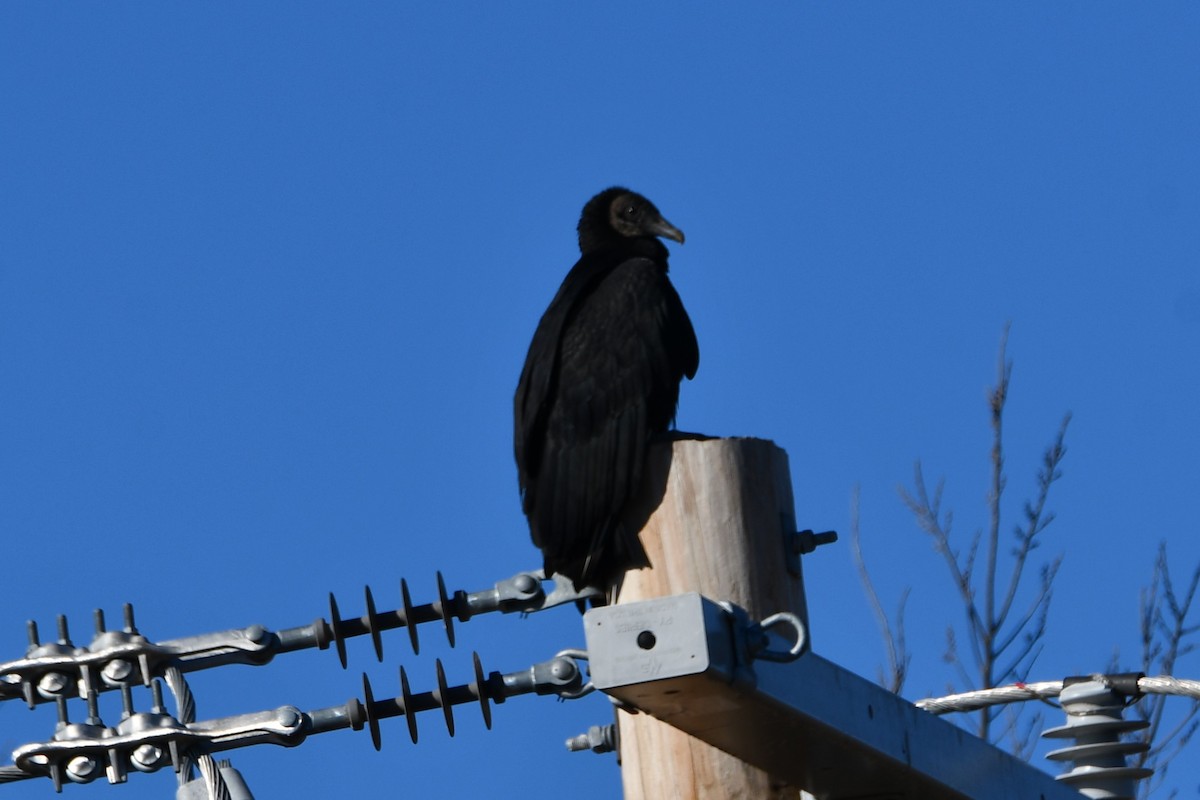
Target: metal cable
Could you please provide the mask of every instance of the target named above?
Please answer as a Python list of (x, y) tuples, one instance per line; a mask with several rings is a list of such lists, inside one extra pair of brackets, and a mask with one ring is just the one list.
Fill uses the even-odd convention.
[(207, 786), (210, 800), (232, 800), (228, 787), (220, 773), (219, 765), (210, 755), (204, 754), (199, 757), (198, 762), (201, 774)]
[[(165, 681), (175, 701), (176, 709), (176, 718), (182, 723), (187, 724), (194, 722), (196, 713), (195, 701), (188, 684), (181, 670), (172, 665), (165, 670), (164, 675)], [(181, 756), (180, 768), (177, 774), (177, 780), (180, 786), (189, 782), (195, 777), (195, 760), (189, 752), (183, 752)]]
[[(208, 790), (209, 800), (231, 800), (229, 789), (220, 773), (220, 770), (212, 756), (204, 753), (194, 754), (189, 751), (181, 755), (182, 767), (178, 774), (178, 781), (181, 786), (189, 782), (194, 775), (193, 766), (197, 765)], [(195, 721), (196, 711), (195, 699), (181, 670), (174, 665), (166, 669), (164, 675), (167, 685), (175, 700), (178, 720), (186, 725)]]
[[(977, 690), (935, 698), (928, 698), (915, 702), (917, 707), (936, 715), (954, 712), (969, 712), (995, 705), (1032, 700), (1045, 700), (1059, 696), (1063, 687), (1063, 680), (1032, 683), (1021, 683), (989, 689)], [(1140, 693), (1185, 696), (1200, 700), (1200, 681), (1166, 676), (1139, 677), (1137, 687)], [(1096, 679), (1103, 680), (1105, 676), (1097, 674)]]
[(15, 782), (22, 780), (35, 778), (40, 776), (29, 773), (15, 766), (7, 765), (5, 766), (0, 766), (0, 784)]
[(1063, 682), (1059, 680), (1027, 684), (1023, 683), (989, 689), (977, 690), (940, 697), (923, 699), (914, 703), (917, 707), (936, 715), (954, 712), (969, 712), (995, 705), (1056, 697), (1061, 693)]
[(180, 669), (176, 666), (170, 666), (165, 671), (165, 678), (167, 685), (175, 700), (177, 714), (176, 718), (182, 723), (189, 724), (195, 721), (196, 711), (195, 701), (189, 686)]
[(1142, 677), (1138, 683), (1138, 688), (1145, 693), (1165, 694), (1191, 697), (1195, 699), (1200, 699), (1200, 681), (1188, 679), (1177, 678), (1170, 676)]

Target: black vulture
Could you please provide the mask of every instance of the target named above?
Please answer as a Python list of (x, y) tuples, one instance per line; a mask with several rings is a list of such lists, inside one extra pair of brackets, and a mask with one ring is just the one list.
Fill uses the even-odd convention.
[(581, 257), (568, 274), (537, 326), (520, 377), (514, 401), (514, 446), (523, 505), (534, 544), (543, 551), (546, 576), (557, 573), (572, 580), (576, 587), (611, 588), (628, 569), (649, 566), (636, 529), (621, 517), (639, 488), (651, 438), (672, 426), (682, 377), (693, 378), (699, 362), (698, 344), (689, 318), (668, 276), (667, 249), (658, 236), (684, 243), (684, 234), (665, 220), (651, 201), (626, 188), (614, 187), (597, 194), (584, 206), (577, 230)]

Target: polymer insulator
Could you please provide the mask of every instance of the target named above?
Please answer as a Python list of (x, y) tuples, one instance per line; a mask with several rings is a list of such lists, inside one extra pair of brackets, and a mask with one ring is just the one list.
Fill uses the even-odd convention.
[(438, 571), (436, 575), (438, 595), (438, 600), (433, 604), (434, 609), (442, 618), (450, 647), (455, 647), (455, 640), (452, 617), (454, 609), (447, 595), (442, 573)]
[(1120, 741), (1120, 734), (1146, 728), (1150, 724), (1143, 720), (1125, 720), (1122, 713), (1126, 705), (1126, 695), (1113, 689), (1106, 680), (1087, 680), (1064, 686), (1059, 700), (1068, 716), (1066, 725), (1043, 731), (1043, 737), (1053, 739), (1074, 739), (1076, 744), (1046, 754), (1048, 760), (1072, 763), (1072, 769), (1058, 776), (1057, 780), (1067, 783), (1089, 798), (1105, 798), (1111, 800), (1134, 800), (1137, 794), (1135, 783), (1152, 775), (1153, 771), (1146, 768), (1128, 766), (1125, 756), (1147, 751), (1150, 747), (1146, 742)]
[(331, 592), (329, 595), (330, 627), (340, 663), (344, 670), (347, 666), (347, 657), (345, 643), (345, 637), (335, 595)]
[[(534, 690), (532, 686), (522, 686), (515, 682), (511, 683), (497, 672), (491, 682), (485, 677), (479, 653), (472, 653), (473, 680), (464, 685), (452, 686), (448, 684), (444, 666), (440, 659), (435, 660), (435, 686), (433, 691), (413, 694), (406, 671), (402, 665), (399, 669), (400, 694), (394, 698), (377, 700), (368, 675), (363, 675), (364, 699), (360, 713), (363, 720), (354, 727), (368, 727), (376, 750), (380, 749), (381, 743), (379, 720), (390, 716), (404, 716), (411, 741), (416, 744), (419, 740), (417, 715), (421, 712), (440, 708), (448, 733), (452, 736), (457, 732), (452, 707), (466, 703), (475, 703), (479, 705), (485, 726), (490, 729), (492, 724), (489, 700), (503, 701), (507, 693), (527, 693)], [(496, 693), (494, 697), (489, 696), (491, 691)]]
[(272, 632), (259, 625), (155, 643), (138, 632), (131, 604), (123, 605), (124, 629), (108, 629), (103, 610), (94, 611), (95, 638), (86, 648), (72, 645), (65, 615), (57, 616), (57, 641), (41, 642), (36, 622), (27, 622), (29, 647), (23, 659), (0, 663), (0, 701), (22, 697), (31, 709), (41, 702), (53, 702), (140, 683), (147, 686), (169, 666), (188, 672), (231, 663), (263, 665), (278, 654), (307, 648), (334, 649), (343, 668), (348, 664), (346, 639), (369, 634), (377, 659), (383, 660), (382, 631), (405, 626), (414, 653), (419, 653), (418, 625), (441, 620), (450, 646), (456, 645), (454, 618), (464, 622), (486, 612), (529, 613), (579, 601), (595, 590), (578, 591), (561, 576), (552, 576), (553, 590), (548, 594), (542, 584), (548, 580), (541, 571), (528, 571), (495, 583), (492, 588), (477, 592), (448, 591), (441, 571), (436, 574), (436, 598), (430, 603), (415, 605), (406, 580), (400, 579), (400, 607), (393, 611), (380, 611), (369, 586), (364, 587), (365, 615), (343, 619), (335, 594), (328, 593), (329, 620), (318, 618), (309, 625)]
[(444, 719), (449, 735), (453, 737), (455, 732), (453, 714), (453, 708), (448, 696), (448, 688), (443, 665), (440, 659), (435, 659), (436, 687), (432, 693), (433, 700), (442, 708)]
[(485, 689), (485, 682), (481, 662), (478, 653), (474, 651), (473, 658), (474, 674), (475, 678), (470, 687), (472, 692), (479, 703), (486, 728), (490, 730), (492, 725), (490, 708), (488, 698)]
[(365, 586), (364, 590), (366, 610), (366, 618), (367, 628), (371, 638), (374, 651), (379, 662), (383, 662), (383, 651), (380, 626), (375, 604), (371, 590), (369, 586)]
[(399, 672), (401, 688), (401, 694), (398, 699), (400, 711), (404, 714), (411, 741), (415, 744), (418, 740), (418, 732), (416, 718), (412, 702), (412, 696), (405, 668), (401, 666)]
[(371, 685), (368, 676), (364, 673), (362, 678), (363, 684), (364, 700), (362, 706), (365, 712), (367, 725), (368, 725), (373, 746), (376, 751), (381, 750), (381, 735), (378, 718), (374, 712), (375, 705), (375, 701)]
[[(373, 747), (381, 749), (381, 719), (403, 715), (412, 741), (417, 742), (417, 714), (439, 708), (450, 735), (456, 734), (453, 706), (477, 702), (486, 726), (491, 728), (490, 702), (502, 702), (508, 697), (525, 694), (557, 694), (565, 699), (580, 696), (581, 670), (565, 650), (549, 661), (512, 673), (484, 673), (478, 653), (472, 653), (471, 681), (460, 685), (449, 685), (442, 660), (435, 660), (435, 685), (431, 691), (413, 693), (405, 670), (400, 667), (400, 695), (378, 699), (368, 677), (363, 675), (363, 699), (305, 713), (291, 706), (198, 722), (182, 711), (178, 720), (163, 709), (161, 686), (157, 680), (152, 683), (153, 709), (139, 712), (134, 708), (131, 684), (122, 685), (123, 712), (121, 722), (111, 729), (100, 719), (97, 706), (98, 686), (85, 693), (89, 713), (86, 722), (68, 722), (62, 697), (59, 727), (51, 740), (23, 745), (14, 752), (14, 769), (0, 773), (0, 782), (49, 776), (59, 790), (66, 783), (89, 783), (107, 774), (110, 783), (123, 783), (132, 772), (154, 772), (170, 763), (178, 771), (191, 768), (189, 764), (214, 752), (257, 744), (298, 745), (309, 735), (346, 728), (369, 730)], [(181, 674), (175, 666), (167, 679)]]

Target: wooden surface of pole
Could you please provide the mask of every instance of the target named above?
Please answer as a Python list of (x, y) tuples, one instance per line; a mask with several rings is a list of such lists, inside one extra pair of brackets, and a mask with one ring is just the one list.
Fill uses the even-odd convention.
[[(640, 535), (653, 568), (627, 573), (616, 602), (623, 603), (695, 591), (715, 600), (727, 600), (744, 607), (755, 620), (779, 611), (793, 611), (807, 622), (802, 578), (789, 572), (785, 555), (785, 533), (795, 532), (792, 492), (786, 452), (762, 439), (681, 439), (652, 447), (643, 501), (649, 517)], [(774, 786), (766, 773), (646, 715), (618, 713), (624, 800), (690, 800), (694, 798), (797, 798), (798, 789)]]

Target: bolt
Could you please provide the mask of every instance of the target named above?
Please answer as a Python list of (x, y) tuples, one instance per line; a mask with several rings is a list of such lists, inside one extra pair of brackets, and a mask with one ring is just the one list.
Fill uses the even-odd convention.
[(599, 726), (591, 726), (587, 732), (566, 740), (566, 746), (568, 750), (574, 752), (588, 750), (600, 754), (615, 750), (616, 729), (613, 724)]
[(553, 661), (550, 668), (550, 672), (553, 678), (559, 681), (566, 682), (571, 680), (579, 673), (574, 662), (566, 658), (558, 658)]
[(277, 718), (280, 725), (287, 728), (295, 728), (300, 722), (300, 717), (298, 713), (294, 708), (284, 707), (279, 710)]
[(143, 744), (135, 749), (131, 756), (131, 760), (136, 769), (148, 771), (155, 769), (159, 765), (163, 758), (165, 752), (160, 748), (150, 744)]
[(114, 659), (106, 664), (103, 668), (102, 674), (106, 681), (114, 683), (119, 683), (124, 681), (133, 673), (133, 667), (130, 662), (122, 659)]
[(72, 780), (80, 782), (91, 780), (93, 778), (98, 767), (96, 760), (87, 756), (78, 756), (69, 760), (66, 766), (66, 771), (68, 775)]
[(792, 540), (793, 551), (801, 555), (813, 552), (817, 547), (837, 541), (837, 534), (834, 530), (815, 534), (811, 529), (795, 533)]
[(45, 696), (55, 696), (62, 692), (68, 685), (68, 680), (66, 675), (56, 672), (48, 672), (41, 677), (38, 683), (38, 691)]
[(534, 577), (528, 574), (521, 574), (516, 577), (514, 584), (517, 591), (524, 593), (532, 593), (537, 587), (537, 582)]
[(254, 624), (245, 629), (245, 637), (251, 642), (257, 644), (261, 644), (267, 639), (267, 631), (265, 627), (260, 624)]

